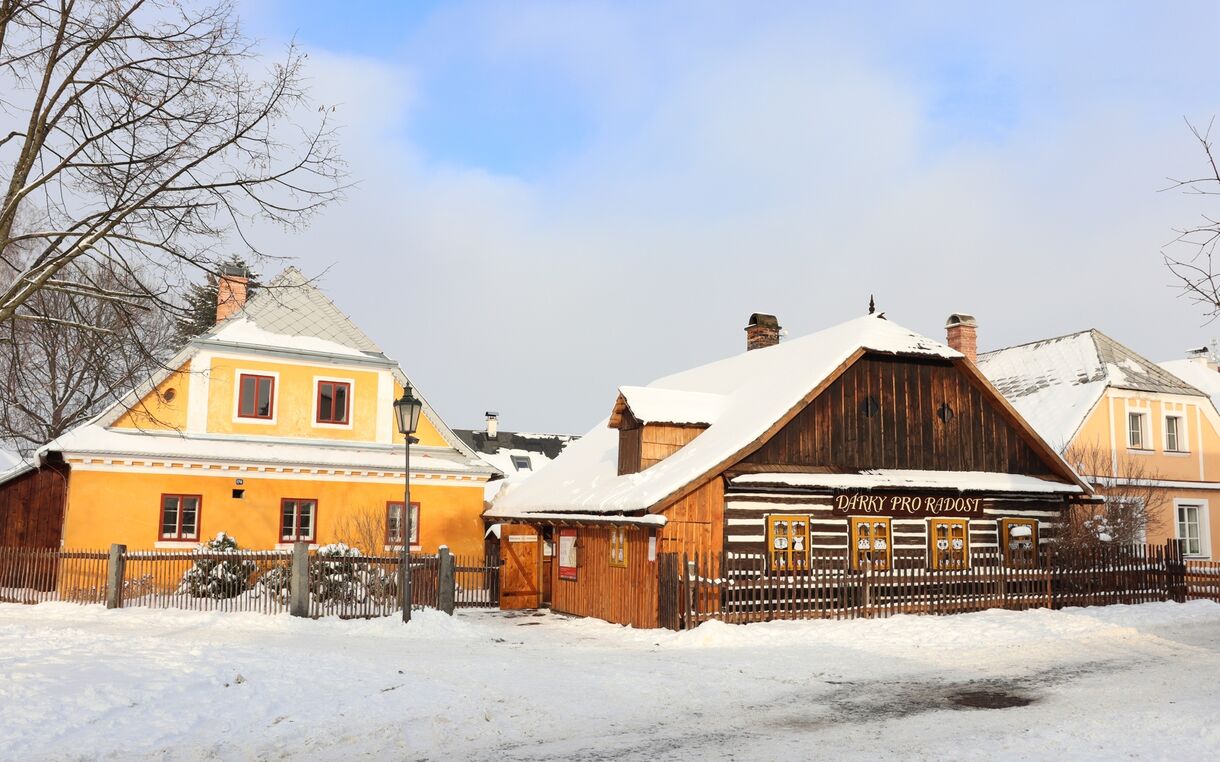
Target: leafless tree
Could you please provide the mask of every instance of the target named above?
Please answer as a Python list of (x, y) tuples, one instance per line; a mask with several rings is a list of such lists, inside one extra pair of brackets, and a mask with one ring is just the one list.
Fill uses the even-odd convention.
[[(1205, 213), (1195, 225), (1175, 230), (1176, 236), (1162, 253), (1165, 263), (1177, 280), (1187, 298), (1201, 305), (1211, 318), (1220, 317), (1220, 283), (1215, 265), (1216, 248), (1220, 240), (1220, 218)], [(1185, 179), (1171, 178), (1170, 190), (1178, 190), (1194, 196), (1220, 196), (1220, 167), (1210, 135), (1214, 122), (1214, 118), (1204, 130), (1187, 121), (1187, 125), (1200, 146), (1205, 160), (1201, 172)]]
[[(173, 321), (168, 313), (150, 306), (140, 309), (57, 290), (34, 293), (24, 308), (42, 319), (34, 321), (10, 321), (0, 325), (0, 440), (23, 455), (97, 414), (154, 373), (172, 345)], [(86, 258), (69, 265), (65, 270), (74, 279), (118, 291), (132, 288), (124, 273), (107, 272)], [(155, 421), (155, 406), (148, 406), (141, 423)], [(90, 324), (91, 330), (80, 329), (78, 324)]]
[(1106, 502), (1099, 504), (1075, 505), (1068, 509), (1060, 537), (1060, 542), (1077, 547), (1144, 542), (1147, 537), (1161, 529), (1164, 521), (1163, 510), (1166, 504), (1165, 491), (1158, 486), (1163, 477), (1150, 463), (1149, 459), (1124, 454), (1115, 457), (1110, 448), (1097, 443), (1072, 445), (1063, 456)]
[(384, 508), (379, 509), (375, 505), (366, 507), (345, 513), (335, 528), (335, 535), (339, 542), (358, 549), (365, 555), (374, 556), (382, 555), (387, 541), (386, 513)]
[[(240, 31), (232, 2), (221, 0), (0, 0), (0, 164), (7, 172), (0, 213), (0, 325), (13, 321), (48, 322), (31, 306), (34, 295), (47, 291), (119, 305), (150, 304), (173, 311), (176, 286), (210, 272), (239, 245), (253, 261), (262, 256), (248, 236), (251, 224), (264, 220), (294, 229), (340, 194), (345, 179), (327, 110), (308, 103), (302, 69), (305, 54), (290, 46), (284, 59), (265, 70), (251, 43)], [(117, 276), (108, 286), (88, 277), (96, 271)], [(84, 257), (98, 267), (71, 267)]]

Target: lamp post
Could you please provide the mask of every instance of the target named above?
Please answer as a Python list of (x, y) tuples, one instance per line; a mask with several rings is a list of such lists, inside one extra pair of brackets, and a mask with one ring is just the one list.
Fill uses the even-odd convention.
[(410, 447), (422, 407), (421, 401), (414, 396), (409, 383), (405, 383), (402, 397), (394, 402), (394, 409), (398, 431), (404, 435), (405, 455), (404, 486), (404, 500), (400, 523), (402, 538), (402, 555), (400, 581), (402, 593), (402, 615), (404, 624), (410, 621), (412, 604), (411, 575), (409, 564), (412, 529), (410, 492)]

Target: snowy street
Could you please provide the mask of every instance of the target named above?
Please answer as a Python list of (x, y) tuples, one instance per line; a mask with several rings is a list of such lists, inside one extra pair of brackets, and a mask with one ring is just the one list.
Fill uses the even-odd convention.
[(712, 622), (692, 632), (640, 631), (553, 615), (460, 612), (454, 619), (427, 610), (406, 628), (395, 619), (373, 621), (301, 620), (283, 616), (104, 609), (66, 604), (0, 605), (0, 757), (16, 760), (52, 758), (277, 758), (298, 754), (329, 760), (371, 754), (397, 759), (558, 759), (1053, 758), (1215, 758), (1219, 753), (1220, 605), (1201, 601), (1060, 611), (990, 612), (946, 617), (902, 617), (877, 621), (779, 623), (733, 626)]

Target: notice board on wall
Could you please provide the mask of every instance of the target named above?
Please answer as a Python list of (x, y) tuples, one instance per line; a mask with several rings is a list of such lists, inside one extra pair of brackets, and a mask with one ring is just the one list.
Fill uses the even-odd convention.
[(565, 580), (577, 580), (577, 550), (576, 545), (577, 529), (559, 529), (558, 548), (558, 578)]

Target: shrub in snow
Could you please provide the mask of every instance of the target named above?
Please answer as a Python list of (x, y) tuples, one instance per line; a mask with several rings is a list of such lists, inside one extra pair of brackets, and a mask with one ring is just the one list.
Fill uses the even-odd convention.
[(290, 590), (291, 574), (291, 564), (278, 564), (263, 572), (254, 587), (253, 593), (261, 595), (265, 594), (287, 600)]
[(373, 564), (364, 558), (360, 550), (340, 542), (319, 548), (316, 561), (311, 566), (311, 586), (315, 600), (326, 603), (360, 603), (372, 600), (379, 600), (397, 594), (396, 575)]
[(221, 531), (214, 539), (199, 546), (195, 552), (199, 554), (234, 553), (234, 558), (199, 558), (184, 574), (178, 589), (178, 593), (198, 598), (225, 599), (236, 597), (248, 589), (250, 580), (257, 568), (254, 562), (235, 556), (239, 548), (235, 539)]

